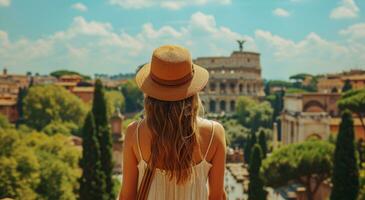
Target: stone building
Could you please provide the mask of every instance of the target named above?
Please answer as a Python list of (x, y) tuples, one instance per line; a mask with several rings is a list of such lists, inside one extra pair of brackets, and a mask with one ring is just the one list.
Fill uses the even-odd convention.
[(331, 124), (331, 118), (338, 118), (339, 112), (336, 103), (340, 97), (340, 94), (336, 93), (324, 94), (326, 93), (306, 93), (302, 94), (298, 94), (288, 95), (284, 97), (284, 107), (283, 111), (281, 115), (281, 120), (282, 140), (283, 144), (289, 144), (294, 143), (301, 142), (309, 138), (314, 137), (321, 139), (326, 139), (330, 136)]
[[(340, 94), (336, 93), (306, 93), (302, 94), (298, 94), (288, 95), (284, 97), (284, 108), (281, 114), (281, 130), (282, 136), (281, 140), (283, 144), (288, 144), (301, 142), (309, 138), (314, 137), (321, 139), (327, 139), (331, 134), (336, 135), (338, 132), (341, 121), (340, 111), (337, 107), (337, 102), (340, 98)], [(360, 119), (355, 115), (353, 114), (355, 138), (357, 139), (365, 139), (365, 133), (363, 128), (362, 128)]]
[(261, 74), (260, 54), (259, 53), (243, 51), (241, 47), (240, 51), (235, 51), (228, 57), (221, 56), (207, 57), (199, 57), (193, 61), (195, 63), (207, 69), (210, 75), (209, 82), (200, 94), (200, 96), (206, 112), (213, 113), (229, 113), (234, 112), (237, 98), (242, 95), (255, 97), (256, 98), (264, 96), (263, 85)]
[(342, 88), (345, 82), (345, 81), (349, 81), (353, 89), (360, 89), (365, 88), (365, 71), (363, 70), (351, 70), (349, 71), (336, 74), (328, 74), (318, 80), (317, 86), (318, 92), (325, 93), (342, 92)]

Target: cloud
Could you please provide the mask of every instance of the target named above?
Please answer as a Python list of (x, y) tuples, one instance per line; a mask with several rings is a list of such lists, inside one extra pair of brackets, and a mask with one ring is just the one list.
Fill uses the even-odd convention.
[(345, 29), (339, 31), (340, 36), (341, 35), (348, 36), (352, 39), (361, 39), (359, 38), (365, 39), (365, 23), (360, 23), (352, 25)]
[(11, 0), (0, 0), (0, 7), (6, 7), (10, 6), (11, 2)]
[(110, 23), (97, 21), (87, 20), (80, 16), (74, 18), (73, 21), (67, 29), (33, 40), (26, 38), (14, 41), (10, 41), (7, 33), (0, 30), (0, 65), (17, 68), (24, 71), (35, 70), (41, 72), (49, 72), (57, 68), (70, 69), (76, 69), (83, 73), (105, 73), (130, 72), (134, 70), (136, 66), (149, 61), (152, 51), (157, 47), (164, 44), (177, 44), (185, 46), (190, 49), (193, 57), (201, 56), (220, 55), (229, 55), (233, 50), (237, 48), (235, 40), (240, 39), (244, 39), (247, 41), (245, 49), (254, 50), (256, 49), (253, 38), (233, 31), (227, 27), (217, 25), (214, 16), (205, 14), (201, 12), (195, 12), (183, 25), (176, 27), (165, 25), (158, 28), (151, 23), (142, 24), (140, 31), (135, 34), (128, 33), (123, 30), (117, 31)]
[(299, 41), (294, 41), (274, 34), (269, 31), (263, 30), (256, 30), (254, 38), (260, 53), (265, 56), (265, 60), (270, 60), (269, 64), (264, 62), (263, 66), (266, 65), (265, 72), (266, 76), (282, 77), (283, 72), (287, 76), (300, 72), (304, 72), (316, 74), (317, 73), (339, 72), (343, 70), (348, 70), (357, 66), (365, 62), (365, 55), (361, 52), (365, 52), (365, 44), (354, 40), (347, 40), (347, 38), (338, 42), (326, 40), (316, 33), (312, 32)]
[(88, 10), (87, 6), (81, 3), (76, 3), (72, 5), (71, 8), (79, 11), (84, 12)]
[(0, 65), (26, 72), (31, 70), (46, 73), (58, 69), (73, 69), (87, 74), (94, 73), (107, 73), (112, 74), (122, 72), (133, 72), (138, 65), (148, 62), (152, 52), (156, 47), (166, 44), (177, 44), (187, 47), (191, 51), (193, 58), (204, 56), (227, 56), (238, 47), (236, 43), (237, 38), (246, 40), (245, 50), (260, 52), (264, 78), (286, 78), (290, 75), (300, 72), (317, 73), (340, 71), (365, 63), (365, 43), (360, 40), (364, 38), (363, 24), (355, 24), (338, 32), (341, 36), (339, 41), (331, 41), (322, 37), (315, 32), (309, 33), (303, 38), (297, 41), (289, 39), (262, 29), (256, 30), (253, 36), (243, 34), (218, 24), (214, 16), (201, 12), (195, 12), (187, 19), (185, 23), (173, 26), (168, 25), (158, 26), (151, 23), (144, 23), (136, 33), (132, 34), (114, 27), (111, 23), (89, 20), (80, 16), (75, 17), (68, 28), (36, 39), (21, 38), (17, 40), (11, 40), (7, 32), (0, 30)]
[(273, 10), (273, 14), (280, 17), (288, 17), (290, 16), (290, 12), (282, 8), (275, 8), (277, 9)]
[(339, 4), (339, 6), (332, 10), (331, 14), (330, 12), (330, 18), (333, 19), (345, 19), (354, 18), (358, 17), (358, 13), (360, 9), (359, 9), (354, 0), (340, 0), (342, 1)]
[(139, 9), (156, 6), (167, 9), (172, 10), (178, 10), (185, 7), (192, 6), (201, 6), (209, 4), (215, 4), (226, 5), (231, 4), (231, 0), (195, 0), (193, 1), (177, 0), (128, 0), (109, 0), (109, 3), (123, 8), (126, 9)]

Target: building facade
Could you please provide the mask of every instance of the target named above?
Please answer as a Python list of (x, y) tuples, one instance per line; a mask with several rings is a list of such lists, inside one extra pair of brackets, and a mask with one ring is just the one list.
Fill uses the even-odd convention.
[(323, 93), (305, 93), (303, 94), (298, 94), (288, 95), (284, 97), (284, 108), (281, 117), (282, 144), (288, 144), (301, 142), (313, 137), (320, 139), (327, 139), (331, 133), (331, 119), (339, 117), (339, 111), (336, 104), (340, 97), (340, 94), (336, 93), (331, 93), (327, 94)]
[(210, 75), (209, 82), (200, 94), (201, 99), (204, 106), (205, 111), (211, 113), (230, 113), (234, 112), (237, 98), (242, 95), (255, 97), (256, 98), (264, 96), (263, 85), (261, 74), (260, 53), (241, 51), (235, 51), (228, 57), (199, 57), (192, 62), (207, 69)]

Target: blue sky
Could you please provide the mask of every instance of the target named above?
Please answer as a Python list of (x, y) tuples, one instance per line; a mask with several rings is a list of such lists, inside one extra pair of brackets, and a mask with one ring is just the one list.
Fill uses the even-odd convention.
[(237, 49), (236, 39), (247, 39), (246, 50), (260, 52), (261, 56), (263, 77), (267, 79), (287, 79), (290, 75), (301, 72), (314, 73), (338, 72), (355, 68), (365, 69), (365, 19), (364, 15), (365, 1), (359, 0), (197, 0), (193, 1), (171, 0), (79, 0), (56, 1), (42, 0), (0, 0), (0, 67), (7, 67), (11, 73), (23, 73), (30, 71), (45, 74), (54, 70), (63, 69), (75, 70), (86, 74), (103, 73), (112, 74), (133, 72), (138, 65), (149, 61), (152, 50), (161, 45), (169, 43), (183, 45), (190, 49), (194, 58), (201, 56), (228, 56), (232, 51)]

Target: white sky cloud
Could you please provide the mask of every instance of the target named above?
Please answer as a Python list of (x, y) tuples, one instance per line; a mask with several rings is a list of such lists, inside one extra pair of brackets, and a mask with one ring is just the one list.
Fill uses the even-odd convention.
[(87, 6), (81, 3), (76, 3), (72, 5), (71, 8), (72, 8), (79, 11), (84, 12), (88, 10)]
[(358, 39), (362, 38), (365, 39), (365, 23), (360, 23), (352, 25), (345, 29), (339, 31), (340, 35), (350, 36), (351, 39)]
[(355, 1), (353, 0), (341, 0), (338, 7), (335, 8), (331, 11), (330, 16), (331, 19), (342, 19), (355, 18), (358, 16), (358, 12), (360, 11), (359, 7), (357, 6)]
[(10, 6), (11, 2), (11, 0), (0, 0), (0, 7), (6, 7)]
[(275, 8), (277, 9), (273, 10), (273, 14), (280, 17), (288, 17), (290, 16), (290, 12), (282, 8)]
[(125, 9), (138, 9), (150, 7), (154, 6), (158, 6), (166, 9), (173, 10), (178, 10), (184, 7), (191, 6), (202, 6), (208, 4), (216, 4), (227, 5), (231, 3), (231, 0), (194, 0), (192, 1), (180, 0), (131, 0), (109, 0), (109, 1), (112, 5), (116, 5), (121, 7)]
[(110, 23), (88, 20), (80, 16), (76, 17), (67, 29), (36, 39), (21, 38), (13, 41), (6, 31), (0, 30), (0, 57), (1, 65), (9, 67), (17, 67), (22, 70), (31, 70), (46, 73), (56, 69), (76, 69), (82, 73), (100, 73), (131, 72), (139, 65), (149, 61), (153, 49), (164, 44), (180, 44), (191, 50), (193, 58), (200, 56), (227, 56), (238, 47), (236, 43), (237, 39), (246, 39), (245, 50), (261, 52), (264, 77), (284, 77), (299, 72), (307, 72), (312, 73), (327, 72), (335, 70), (340, 71), (361, 64), (365, 63), (365, 43), (358, 40), (365, 36), (364, 24), (355, 24), (338, 32), (343, 40), (336, 42), (328, 40), (313, 32), (308, 34), (302, 40), (296, 41), (280, 36), (266, 30), (256, 30), (254, 36), (244, 35), (234, 31), (227, 27), (218, 25), (214, 16), (200, 12), (196, 12), (183, 24), (172, 26), (166, 25), (158, 27), (151, 23), (144, 23), (136, 34), (131, 34), (123, 30), (116, 30)]

